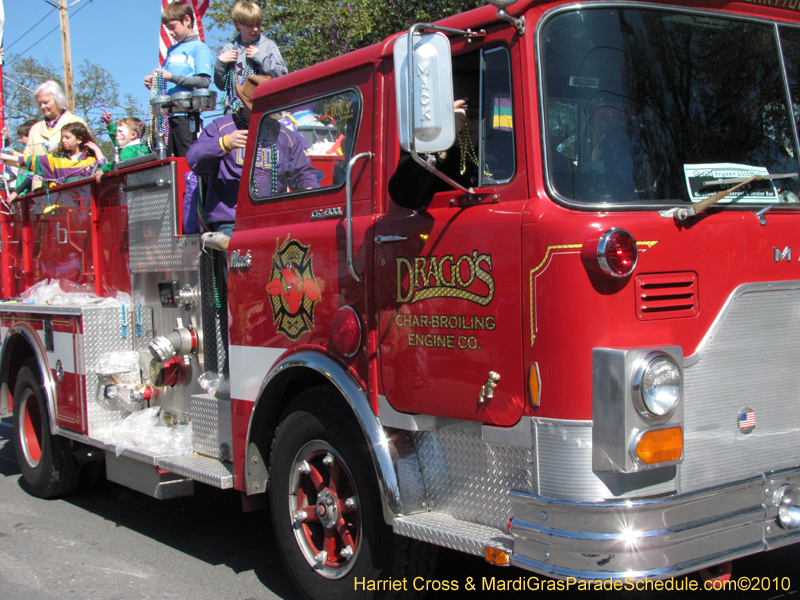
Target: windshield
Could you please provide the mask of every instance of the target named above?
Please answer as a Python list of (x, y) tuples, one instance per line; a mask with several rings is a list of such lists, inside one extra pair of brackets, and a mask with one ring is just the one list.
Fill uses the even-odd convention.
[[(787, 87), (800, 93), (800, 36), (795, 28), (779, 31), (772, 24), (655, 9), (597, 8), (555, 14), (544, 26), (539, 39), (546, 121), (546, 157), (548, 177), (553, 191), (562, 198), (574, 202), (659, 205), (695, 203), (726, 188), (719, 180), (748, 178), (757, 175), (798, 173), (797, 143)], [(761, 180), (731, 194), (719, 203), (798, 203), (800, 178)], [(783, 61), (792, 73), (783, 76)], [(787, 54), (782, 61), (781, 45)]]

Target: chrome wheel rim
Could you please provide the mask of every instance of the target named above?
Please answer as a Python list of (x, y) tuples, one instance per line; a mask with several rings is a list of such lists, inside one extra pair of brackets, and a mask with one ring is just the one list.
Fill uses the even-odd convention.
[(346, 463), (330, 444), (321, 440), (314, 440), (304, 445), (294, 457), (289, 485), (289, 507), (295, 539), (306, 561), (323, 577), (334, 580), (345, 576), (353, 566), (360, 550), (361, 534), (361, 514), (357, 490), (350, 470)]

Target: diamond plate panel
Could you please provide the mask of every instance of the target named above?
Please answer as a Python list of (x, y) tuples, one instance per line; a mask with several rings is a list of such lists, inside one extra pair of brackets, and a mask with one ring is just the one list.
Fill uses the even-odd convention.
[(407, 513), (425, 512), (427, 508), (427, 501), (421, 467), (413, 438), (409, 432), (393, 429), (389, 434), (394, 450), (396, 470), (402, 503), (402, 508), (400, 512)]
[(159, 466), (171, 472), (205, 484), (224, 489), (231, 488), (233, 484), (233, 466), (228, 463), (223, 463), (218, 460), (198, 455), (186, 455), (182, 456), (163, 457), (159, 459)]
[(129, 174), (126, 181), (127, 195), (130, 244), (129, 254), (131, 272), (137, 272), (159, 270), (166, 270), (183, 267), (198, 267), (198, 247), (195, 236), (191, 236), (191, 241), (185, 237), (177, 238), (175, 185), (171, 185), (175, 179), (175, 165), (171, 163)]
[[(218, 399), (209, 394), (194, 394), (191, 398), (190, 410), (192, 418), (192, 433), (193, 445), (195, 452), (218, 460), (230, 460), (229, 454), (232, 447), (231, 407), (229, 399)], [(221, 444), (227, 444), (227, 452), (223, 453), (221, 449)]]
[[(109, 352), (128, 351), (132, 349), (133, 342), (130, 326), (123, 332), (123, 307), (82, 307), (83, 345), (83, 361), (85, 370), (88, 428), (88, 434), (91, 438), (97, 430), (119, 423), (129, 413), (123, 409), (112, 405), (104, 398), (97, 373), (100, 356)], [(130, 323), (130, 315), (127, 311), (125, 317), (127, 323)]]
[(176, 474), (159, 472), (158, 467), (123, 456), (117, 457), (114, 452), (106, 451), (106, 473), (108, 480), (115, 482), (140, 492), (159, 499), (166, 499), (193, 494), (193, 481)]
[[(797, 349), (800, 338), (800, 289), (771, 290), (759, 289), (744, 293), (735, 299), (704, 352), (700, 357), (690, 357), (690, 367), (685, 368), (684, 399), (685, 432), (684, 461), (678, 468), (680, 491), (687, 491), (741, 478), (747, 475), (800, 464), (800, 370), (797, 365)], [(756, 428), (749, 434), (741, 434), (738, 427), (738, 411), (744, 408), (751, 408), (756, 414)]]
[(510, 554), (512, 553), (513, 542), (510, 536), (504, 535), (502, 530), (487, 526), (458, 520), (450, 516), (434, 513), (422, 513), (413, 515), (401, 516), (394, 519), (393, 526), (395, 533), (441, 546), (479, 556), (484, 556), (484, 550), (487, 546), (504, 550)]
[(460, 520), (473, 522), (502, 529), (511, 515), (511, 505), (507, 493), (511, 489), (532, 490), (534, 485), (532, 470), (532, 450), (482, 441), (478, 427), (478, 435), (462, 430), (436, 430), (413, 433), (417, 448), (428, 498), (428, 510), (448, 515)]

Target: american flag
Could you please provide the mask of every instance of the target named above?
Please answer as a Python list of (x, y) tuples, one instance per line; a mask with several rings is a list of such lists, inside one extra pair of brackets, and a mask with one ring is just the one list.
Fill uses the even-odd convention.
[[(195, 31), (199, 36), (202, 41), (204, 41), (204, 33), (201, 20), (209, 5), (209, 0), (179, 0), (191, 6), (195, 16)], [(163, 65), (167, 50), (174, 42), (165, 26), (162, 24), (160, 29), (159, 52), (159, 66)], [(175, 0), (162, 0), (162, 11), (169, 4)]]
[(751, 429), (755, 427), (756, 423), (756, 419), (755, 412), (749, 409), (744, 409), (739, 412), (738, 418), (740, 430), (747, 429)]

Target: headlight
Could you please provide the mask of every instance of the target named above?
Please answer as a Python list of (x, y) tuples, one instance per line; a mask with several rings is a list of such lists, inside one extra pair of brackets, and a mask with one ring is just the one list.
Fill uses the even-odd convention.
[(682, 397), (682, 374), (680, 368), (673, 358), (663, 352), (657, 351), (649, 354), (641, 361), (633, 380), (633, 396), (635, 400), (641, 400), (641, 405), (636, 401), (637, 407), (645, 417), (659, 419), (672, 413), (677, 407)]

